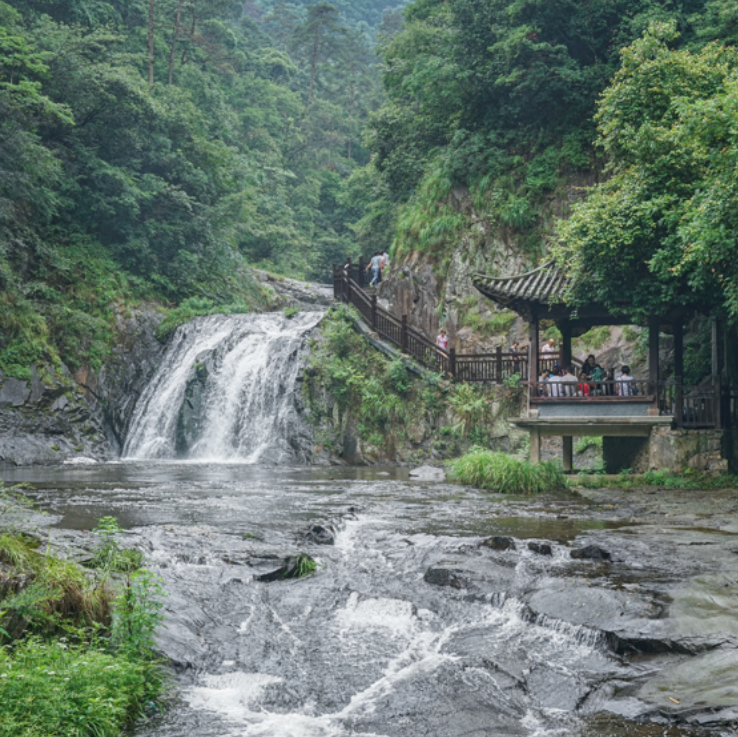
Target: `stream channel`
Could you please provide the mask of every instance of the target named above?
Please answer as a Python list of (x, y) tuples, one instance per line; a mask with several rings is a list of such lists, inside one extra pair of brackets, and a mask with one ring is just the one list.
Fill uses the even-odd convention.
[[(738, 501), (733, 492), (640, 492), (606, 491), (523, 498), (506, 497), (439, 482), (410, 479), (407, 469), (297, 467), (158, 460), (0, 471), (5, 483), (28, 483), (27, 492), (48, 515), (40, 525), (52, 544), (80, 557), (95, 542), (87, 531), (104, 515), (114, 515), (126, 529), (123, 542), (145, 550), (148, 567), (163, 578), (168, 595), (159, 646), (172, 665), (173, 704), (137, 729), (136, 737), (606, 737), (734, 735), (738, 712), (738, 619)], [(302, 579), (259, 581), (257, 577), (278, 569), (283, 559), (304, 550), (321, 564), (314, 574)], [(590, 545), (606, 550), (611, 560), (572, 559), (571, 551)]]

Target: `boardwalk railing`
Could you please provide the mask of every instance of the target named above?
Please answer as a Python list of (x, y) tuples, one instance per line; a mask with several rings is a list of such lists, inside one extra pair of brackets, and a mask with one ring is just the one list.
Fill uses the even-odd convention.
[[(400, 349), (428, 368), (467, 382), (500, 383), (516, 375), (527, 376), (528, 355), (503, 352), (500, 347), (494, 353), (480, 354), (459, 354), (452, 348), (447, 351), (439, 348), (420, 331), (410, 325), (406, 315), (398, 318), (377, 304), (377, 297), (366, 293), (362, 287), (367, 279), (362, 261), (357, 265), (333, 266), (334, 298), (354, 306), (368, 325), (382, 338)], [(542, 360), (557, 361), (558, 354), (548, 353), (541, 356)]]

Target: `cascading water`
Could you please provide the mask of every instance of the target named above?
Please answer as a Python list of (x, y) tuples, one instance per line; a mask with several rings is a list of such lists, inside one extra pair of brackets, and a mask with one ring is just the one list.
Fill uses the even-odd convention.
[(144, 391), (135, 409), (123, 451), (124, 457), (139, 459), (185, 457), (194, 459), (280, 462), (306, 460), (300, 441), (306, 437), (306, 432), (296, 406), (296, 388), (301, 366), (300, 353), (307, 333), (315, 327), (323, 316), (323, 312), (306, 312), (289, 319), (278, 313), (255, 315), (217, 315), (198, 318), (178, 328), (158, 370)]

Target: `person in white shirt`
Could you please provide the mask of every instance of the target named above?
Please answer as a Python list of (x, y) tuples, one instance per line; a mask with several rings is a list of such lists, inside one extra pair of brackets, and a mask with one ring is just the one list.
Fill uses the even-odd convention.
[(555, 352), (555, 343), (552, 337), (541, 349), (541, 353), (551, 353)]
[(621, 375), (617, 381), (617, 393), (621, 396), (633, 396), (634, 392), (633, 382), (633, 378), (630, 374), (630, 366), (624, 365), (621, 370)]

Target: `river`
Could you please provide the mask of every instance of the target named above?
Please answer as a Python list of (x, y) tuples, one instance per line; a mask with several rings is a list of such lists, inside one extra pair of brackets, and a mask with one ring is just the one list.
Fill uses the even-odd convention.
[[(113, 514), (127, 530), (123, 543), (139, 545), (168, 592), (160, 644), (173, 666), (173, 705), (138, 728), (137, 737), (602, 737), (733, 735), (738, 713), (738, 667), (735, 612), (738, 571), (738, 531), (732, 494), (714, 494), (714, 515), (682, 509), (679, 494), (629, 496), (623, 492), (514, 499), (440, 482), (411, 480), (405, 468), (325, 468), (168, 461), (131, 461), (79, 466), (6, 469), (0, 475), (6, 483), (29, 483), (28, 494), (50, 515), (48, 533), (53, 545), (84, 548), (99, 517)], [(302, 550), (320, 563), (315, 573), (302, 579), (261, 582), (256, 576), (278, 568), (283, 558)], [(612, 561), (572, 560), (570, 550), (591, 544), (610, 551)], [(481, 544), (492, 536), (511, 536), (514, 548), (498, 549)], [(528, 548), (535, 542), (551, 544), (551, 556)], [(321, 524), (324, 545), (309, 531)]]

